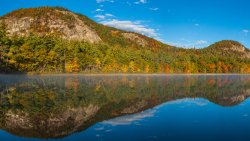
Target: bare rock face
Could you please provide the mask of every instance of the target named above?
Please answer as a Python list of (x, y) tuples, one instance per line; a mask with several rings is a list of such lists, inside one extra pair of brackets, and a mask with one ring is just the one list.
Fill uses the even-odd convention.
[(224, 40), (217, 42), (211, 45), (210, 48), (211, 48), (227, 51), (232, 51), (241, 52), (245, 52), (246, 50), (245, 46), (240, 43), (236, 41), (230, 40)]
[(51, 34), (60, 36), (64, 39), (81, 41), (85, 41), (91, 43), (98, 43), (102, 41), (98, 34), (82, 20), (79, 17), (79, 16), (69, 11), (66, 11), (55, 9), (47, 11), (46, 12), (40, 15), (36, 16), (30, 16), (26, 14), (20, 16), (10, 15), (4, 16), (1, 21), (6, 25), (6, 29), (9, 36), (27, 36), (31, 34), (29, 33), (33, 33), (39, 35), (51, 35)]
[(243, 52), (246, 50), (244, 46), (242, 45), (233, 45), (229, 48), (225, 48), (227, 47), (223, 48), (223, 50), (230, 50), (234, 51)]
[(250, 58), (250, 52), (243, 52), (242, 58)]
[(138, 35), (134, 33), (122, 33), (122, 34), (125, 38), (134, 42), (143, 47), (146, 47), (148, 44), (148, 42), (144, 39)]

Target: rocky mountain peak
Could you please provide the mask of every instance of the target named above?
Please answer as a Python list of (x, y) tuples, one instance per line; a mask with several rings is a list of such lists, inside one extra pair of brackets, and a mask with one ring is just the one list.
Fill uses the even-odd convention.
[(85, 41), (91, 43), (98, 43), (102, 41), (96, 32), (92, 28), (87, 25), (85, 21), (81, 19), (78, 15), (65, 9), (60, 8), (40, 7), (41, 8), (36, 8), (22, 9), (14, 11), (2, 17), (0, 21), (6, 25), (6, 29), (9, 36), (27, 36), (33, 33), (40, 36), (47, 35), (51, 35), (51, 34), (59, 36), (65, 39), (81, 41)]

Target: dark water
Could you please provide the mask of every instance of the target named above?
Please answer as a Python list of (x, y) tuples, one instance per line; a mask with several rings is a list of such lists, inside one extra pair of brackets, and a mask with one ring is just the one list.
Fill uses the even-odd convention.
[(250, 75), (117, 75), (102, 75), (92, 76), (82, 75), (40, 76), (12, 76), (0, 75), (0, 141), (18, 141), (47, 140), (64, 141), (87, 140), (93, 141), (97, 140), (110, 141), (136, 141), (140, 140), (151, 141), (181, 141), (185, 140), (200, 141), (250, 141), (250, 100), (247, 99), (250, 95)]

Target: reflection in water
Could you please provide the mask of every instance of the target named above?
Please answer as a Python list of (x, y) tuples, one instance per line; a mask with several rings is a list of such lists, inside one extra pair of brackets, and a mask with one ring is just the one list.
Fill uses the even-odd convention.
[(128, 125), (133, 123), (137, 121), (139, 121), (146, 118), (150, 117), (154, 117), (154, 115), (156, 111), (157, 110), (148, 110), (146, 111), (145, 111), (138, 113), (130, 115), (126, 115), (121, 117), (119, 117), (106, 121), (102, 122), (105, 124), (109, 124), (113, 126), (120, 125)]
[[(0, 104), (0, 128), (5, 131), (18, 136), (37, 138), (55, 138), (68, 139), (63, 138), (73, 133), (91, 128), (85, 132), (86, 134), (93, 128), (97, 131), (111, 132), (113, 129), (104, 129), (104, 126), (131, 126), (134, 124), (138, 126), (145, 124), (138, 123), (146, 119), (157, 119), (157, 113), (161, 113), (162, 109), (173, 106), (179, 109), (188, 109), (191, 107), (207, 107), (213, 103), (221, 107), (225, 107), (237, 106), (250, 96), (250, 75), (153, 75), (81, 75), (42, 76), (8, 76), (2, 75), (0, 78), (0, 91), (1, 95)], [(176, 109), (170, 109), (167, 113), (176, 111)], [(242, 117), (248, 117), (248, 113), (244, 113)], [(92, 126), (100, 122), (100, 127), (94, 127), (99, 125)], [(170, 118), (170, 115), (163, 118)], [(174, 126), (169, 128), (175, 128)]]

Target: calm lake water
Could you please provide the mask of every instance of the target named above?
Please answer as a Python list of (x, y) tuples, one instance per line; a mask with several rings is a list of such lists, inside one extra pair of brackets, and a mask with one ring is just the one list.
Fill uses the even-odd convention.
[(0, 75), (0, 141), (29, 141), (38, 140), (73, 141), (77, 140), (94, 141), (137, 141), (141, 140), (150, 141), (181, 141), (185, 140), (200, 141), (250, 141), (250, 103), (250, 75), (63, 75), (29, 76), (7, 75)]

